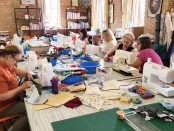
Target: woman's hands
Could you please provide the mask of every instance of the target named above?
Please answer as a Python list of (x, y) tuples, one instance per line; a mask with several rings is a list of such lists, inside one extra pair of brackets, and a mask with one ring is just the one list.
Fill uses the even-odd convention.
[(23, 90), (29, 87), (33, 84), (31, 81), (26, 81), (28, 82), (24, 82), (21, 86)]
[(33, 79), (32, 75), (28, 72), (26, 72), (26, 76), (29, 82), (31, 79)]
[(108, 57), (107, 53), (104, 57), (104, 61), (107, 62), (108, 61)]

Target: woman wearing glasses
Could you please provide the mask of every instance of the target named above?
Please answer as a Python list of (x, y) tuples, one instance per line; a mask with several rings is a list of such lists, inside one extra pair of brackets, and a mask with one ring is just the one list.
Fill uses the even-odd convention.
[(109, 29), (104, 29), (106, 30), (103, 30), (101, 35), (103, 40), (103, 44), (101, 46), (100, 44), (100, 49), (102, 56), (100, 57), (103, 57), (112, 50), (117, 43), (114, 36), (113, 32)]
[(122, 39), (122, 42), (118, 44), (104, 56), (104, 61), (108, 61), (110, 58), (111, 57), (114, 55), (115, 55), (115, 51), (118, 49), (128, 51), (130, 52), (131, 50), (133, 53), (134, 49), (132, 46), (133, 42), (134, 44), (135, 36), (134, 37), (133, 33), (129, 32), (127, 33), (125, 33)]
[(21, 116), (10, 128), (9, 130), (11, 131), (24, 130), (28, 127), (28, 123), (26, 113), (25, 106), (23, 102), (17, 101), (20, 93), (24, 90), (32, 85), (32, 82), (30, 81), (25, 82), (20, 86), (18, 86), (18, 80), (17, 76), (27, 77), (29, 81), (31, 79), (31, 75), (27, 72), (20, 69), (16, 67), (15, 66), (20, 58), (21, 52), (19, 48), (17, 46), (13, 45), (9, 45), (4, 48), (5, 49), (0, 49), (0, 118), (4, 118), (5, 117), (18, 115)]
[(146, 36), (141, 36), (140, 38), (139, 36), (137, 43), (137, 47), (136, 47), (139, 52), (139, 55), (138, 53), (137, 58), (133, 64), (130, 64), (130, 66), (137, 68), (141, 69), (140, 70), (140, 72), (143, 72), (143, 67), (145, 62), (146, 63), (149, 57), (150, 59), (151, 57), (152, 62), (162, 65), (163, 65), (162, 61), (158, 54), (152, 49), (152, 44), (150, 38)]

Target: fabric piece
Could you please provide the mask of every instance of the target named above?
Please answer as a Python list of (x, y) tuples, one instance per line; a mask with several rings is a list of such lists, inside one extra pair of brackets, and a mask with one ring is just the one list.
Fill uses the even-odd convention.
[(165, 37), (165, 18), (164, 14), (161, 14), (161, 18), (160, 27), (160, 33), (159, 38), (160, 36), (159, 40), (159, 44), (164, 45), (165, 45), (164, 39)]
[(86, 95), (82, 96), (79, 96), (80, 99), (83, 104), (89, 106), (96, 108), (97, 110), (108, 109), (116, 107), (116, 104), (112, 101), (105, 99), (101, 96), (95, 95)]
[(166, 63), (166, 66), (168, 66), (170, 64), (166, 62), (169, 62), (170, 60), (170, 58), (174, 52), (174, 31), (172, 35), (172, 40), (169, 48), (166, 55), (166, 61), (165, 59)]
[(64, 104), (70, 100), (74, 98), (74, 94), (66, 92), (62, 92), (57, 95), (54, 95), (48, 98), (48, 101), (44, 104), (57, 107), (63, 104)]
[(167, 51), (169, 48), (170, 44), (172, 40), (171, 38), (173, 29), (171, 18), (171, 14), (168, 13), (170, 12), (167, 12), (165, 18), (165, 25), (166, 29), (165, 36), (165, 42), (167, 45)]
[[(10, 67), (4, 66), (3, 63), (0, 63), (0, 94), (2, 94), (6, 93), (10, 90), (14, 89), (18, 87), (18, 79), (15, 72), (15, 68), (14, 66)], [(16, 97), (8, 100), (2, 101), (0, 101), (0, 112), (7, 108), (8, 107), (15, 103), (16, 99)]]
[(144, 63), (146, 63), (149, 57), (150, 59), (151, 57), (152, 62), (162, 65), (163, 65), (162, 60), (161, 59), (155, 51), (151, 49), (145, 49), (141, 51), (140, 51), (138, 55), (136, 56), (142, 61), (142, 65), (140, 66), (141, 70), (142, 71), (143, 71)]
[(71, 108), (75, 108), (81, 105), (82, 105), (82, 103), (78, 97), (75, 98), (69, 101), (64, 104), (65, 106)]
[(169, 110), (173, 111), (174, 113), (174, 104), (163, 100), (161, 100), (160, 103), (162, 106)]
[(154, 44), (153, 43), (153, 48), (155, 52), (159, 55), (162, 61), (164, 61), (166, 56), (166, 48), (167, 46), (166, 45)]
[(73, 86), (68, 90), (71, 92), (75, 92), (84, 91), (86, 88), (84, 84), (82, 84), (77, 86)]
[(97, 84), (91, 84), (88, 86), (86, 86), (86, 89), (85, 94), (87, 94), (100, 95), (101, 93), (101, 92), (99, 88), (99, 85)]

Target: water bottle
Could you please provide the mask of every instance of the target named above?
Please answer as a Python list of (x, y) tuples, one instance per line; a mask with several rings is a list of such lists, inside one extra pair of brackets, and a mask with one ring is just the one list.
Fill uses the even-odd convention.
[(58, 92), (58, 86), (57, 88), (58, 82), (58, 78), (54, 77), (53, 77), (51, 81), (52, 87), (52, 92), (53, 94), (57, 94)]

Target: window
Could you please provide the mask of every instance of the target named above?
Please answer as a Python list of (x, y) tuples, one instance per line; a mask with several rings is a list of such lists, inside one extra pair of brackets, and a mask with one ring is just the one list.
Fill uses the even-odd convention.
[(136, 27), (139, 26), (144, 26), (144, 22), (145, 12), (145, 0), (133, 0), (133, 7), (132, 11), (133, 9), (132, 22), (132, 26)]
[(45, 0), (46, 6), (45, 4), (46, 8), (46, 19), (45, 26), (48, 27), (61, 27), (60, 10), (60, 0)]
[(92, 7), (92, 26), (95, 28), (103, 29), (107, 28), (108, 24), (107, 19), (108, 21), (108, 0), (92, 0), (91, 2), (93, 6)]

